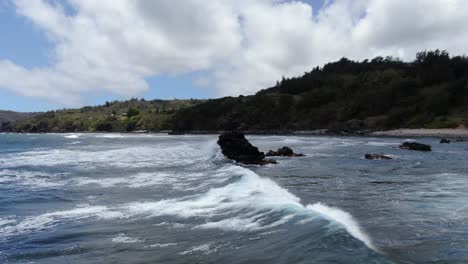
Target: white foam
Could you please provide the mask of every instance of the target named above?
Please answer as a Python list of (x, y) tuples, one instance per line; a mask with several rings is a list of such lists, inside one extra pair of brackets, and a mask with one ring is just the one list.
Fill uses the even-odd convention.
[(66, 184), (66, 182), (59, 179), (66, 174), (57, 174), (41, 172), (37, 172), (21, 170), (11, 170), (5, 169), (0, 171), (0, 182), (7, 182), (15, 185), (26, 186), (33, 188), (49, 188), (62, 186)]
[(14, 225), (0, 226), (0, 237), (5, 237), (33, 232), (43, 230), (51, 227), (57, 224), (61, 221), (70, 220), (70, 219), (77, 220), (93, 217), (101, 219), (107, 219), (124, 218), (124, 216), (121, 212), (115, 211), (111, 211), (107, 206), (96, 206), (82, 205), (74, 209), (51, 212), (36, 216), (30, 216), (20, 220), (16, 220)]
[(281, 142), (285, 144), (291, 144), (304, 143), (304, 141), (299, 139), (293, 138), (287, 138), (281, 141)]
[(186, 224), (176, 223), (174, 223), (170, 225), (174, 228), (183, 228), (187, 226)]
[(129, 237), (122, 233), (117, 236), (113, 238), (112, 237), (112, 242), (117, 243), (137, 243), (144, 242), (144, 240)]
[[(127, 211), (134, 215), (149, 214), (154, 216), (163, 215), (176, 215), (182, 217), (202, 217), (222, 216), (223, 214), (237, 212), (235, 217), (230, 217), (214, 222), (208, 222), (197, 227), (199, 228), (214, 228), (226, 230), (247, 231), (259, 230), (278, 226), (287, 222), (299, 214), (317, 213), (342, 226), (354, 237), (360, 240), (371, 249), (375, 249), (369, 237), (364, 233), (355, 219), (348, 213), (340, 209), (329, 207), (319, 203), (312, 205), (304, 206), (300, 203), (300, 199), (279, 186), (271, 180), (260, 177), (251, 171), (240, 167), (235, 166), (229, 167), (244, 176), (238, 181), (220, 188), (214, 189), (194, 199), (178, 200), (164, 200), (157, 202), (150, 202), (134, 203), (127, 205)], [(283, 217), (269, 224), (263, 224), (268, 216), (266, 212), (280, 211), (284, 213)], [(240, 213), (248, 208), (251, 213)], [(317, 214), (311, 214), (310, 218), (315, 218)]]
[[(72, 182), (79, 186), (84, 186), (91, 185), (94, 187), (98, 186), (104, 188), (118, 187), (123, 188), (139, 188), (150, 187), (160, 185), (170, 185), (171, 188), (185, 190), (199, 188), (202, 186), (193, 186), (192, 182), (205, 175), (200, 173), (189, 173), (191, 174), (182, 173), (175, 175), (163, 172), (156, 172), (154, 173), (139, 173), (134, 175), (115, 178), (98, 178), (82, 177), (73, 179)], [(203, 186), (212, 182), (208, 180), (202, 183)]]
[(100, 135), (97, 135), (96, 138), (102, 138), (111, 139), (124, 138), (124, 136), (120, 134), (104, 134)]
[(0, 227), (7, 225), (12, 224), (16, 222), (16, 220), (12, 219), (8, 219), (0, 218)]
[(7, 237), (11, 236), (30, 232), (34, 231), (38, 231), (49, 227), (53, 225), (53, 219), (49, 217), (45, 216), (40, 216), (36, 217), (29, 217), (13, 225), (8, 225), (0, 227), (0, 237)]
[[(242, 167), (230, 166), (231, 174), (238, 174), (242, 177), (237, 181), (226, 186), (209, 190), (207, 193), (193, 197), (164, 200), (153, 202), (135, 202), (124, 205), (119, 209), (125, 215), (132, 217), (150, 217), (166, 215), (173, 215), (184, 218), (199, 217), (209, 219), (215, 216), (222, 219), (214, 222), (208, 221), (195, 228), (212, 228), (235, 231), (249, 231), (260, 230), (279, 226), (286, 223), (298, 215), (308, 216), (315, 219), (317, 213), (345, 228), (351, 235), (360, 240), (370, 248), (375, 250), (370, 239), (362, 230), (350, 214), (337, 208), (328, 207), (322, 204), (304, 206), (300, 203), (300, 199), (279, 186), (271, 180), (260, 177), (251, 171)], [(273, 221), (268, 221), (271, 212), (281, 212), (283, 216)]]
[(150, 245), (144, 247), (146, 248), (164, 248), (178, 245), (178, 243), (157, 243), (155, 244)]
[(71, 134), (63, 136), (68, 139), (76, 139), (80, 137), (80, 135), (76, 134)]
[(168, 222), (162, 222), (160, 223), (151, 225), (154, 226), (158, 227), (161, 226), (166, 226), (171, 224)]
[(213, 248), (211, 243), (206, 243), (208, 244), (204, 244), (197, 246), (193, 247), (189, 250), (178, 253), (181, 255), (185, 255), (194, 253), (199, 252), (203, 252), (204, 254), (208, 254), (212, 252), (216, 252), (217, 248), (218, 247), (215, 247)]
[(308, 149), (316, 151), (319, 150), (327, 150), (345, 147), (350, 147), (355, 146), (359, 144), (363, 144), (363, 142), (356, 140), (352, 139), (332, 138), (326, 138), (318, 140), (312, 142), (308, 142), (309, 144), (301, 146), (304, 149)]
[[(362, 241), (371, 248), (373, 248), (370, 240), (360, 228), (356, 221), (346, 212), (320, 204), (305, 206), (300, 203), (300, 199), (279, 186), (272, 180), (260, 177), (252, 171), (238, 166), (229, 165), (212, 172), (211, 177), (194, 187), (191, 181), (207, 176), (201, 173), (187, 178), (187, 174), (173, 175), (161, 173), (141, 173), (124, 178), (79, 178), (72, 181), (80, 185), (98, 185), (102, 187), (127, 186), (133, 188), (137, 188), (165, 183), (170, 183), (180, 188), (205, 188), (214, 182), (221, 182), (231, 177), (240, 177), (237, 181), (219, 188), (213, 188), (206, 192), (196, 196), (156, 201), (133, 202), (113, 207), (83, 205), (71, 210), (59, 211), (28, 217), (0, 227), (0, 236), (11, 235), (45, 229), (70, 219), (76, 220), (93, 217), (100, 219), (133, 218), (172, 215), (184, 218), (193, 217), (205, 219), (205, 223), (195, 228), (212, 228), (246, 232), (280, 226), (299, 215), (309, 215), (316, 218), (317, 213), (342, 226), (353, 236)], [(93, 151), (78, 149), (37, 150), (21, 153), (7, 154), (0, 157), (0, 166), (48, 166), (65, 165), (83, 167), (91, 167), (100, 165), (130, 168), (161, 166), (179, 166), (183, 164), (195, 164), (203, 166), (203, 161), (219, 156), (219, 149), (212, 141), (206, 148), (185, 143), (174, 145), (155, 145), (151, 147), (138, 147)], [(330, 147), (355, 145), (357, 141), (340, 140), (331, 142)], [(52, 183), (63, 184), (59, 181), (51, 181)], [(35, 177), (25, 176), (26, 179)], [(216, 222), (212, 219), (216, 215)]]
[(104, 178), (100, 179), (86, 178), (82, 177), (84, 178), (77, 178), (73, 180), (78, 186), (91, 185), (98, 185), (101, 187), (107, 188), (116, 186), (116, 185), (128, 183), (128, 182), (129, 181), (124, 178)]
[(196, 228), (213, 229), (219, 229), (227, 231), (239, 231), (246, 232), (267, 229), (279, 226), (286, 223), (290, 220), (296, 216), (294, 215), (286, 215), (277, 220), (270, 224), (265, 225), (260, 222), (265, 218), (259, 218), (258, 215), (254, 215), (254, 216), (246, 218), (230, 218), (215, 222), (209, 222), (201, 225)]
[(401, 143), (389, 142), (367, 142), (367, 145), (374, 146), (379, 146), (383, 147), (390, 146), (397, 146)]
[(134, 215), (150, 215), (154, 216), (165, 215), (175, 215), (186, 218), (197, 216), (202, 216), (206, 217), (225, 214), (234, 211), (239, 211), (248, 208), (258, 211), (263, 210), (282, 210), (288, 207), (302, 207), (298, 198), (281, 188), (271, 180), (261, 178), (251, 171), (237, 166), (231, 166), (238, 174), (243, 175), (240, 180), (220, 188), (211, 189), (206, 193), (191, 199), (177, 199), (163, 200), (156, 202), (141, 202), (131, 203), (126, 205), (126, 210)]
[(323, 215), (327, 218), (340, 224), (346, 229), (349, 234), (358, 239), (362, 241), (365, 245), (371, 249), (376, 250), (367, 234), (362, 231), (357, 221), (353, 218), (351, 214), (340, 209), (332, 207), (329, 207), (321, 203), (317, 203), (312, 205), (308, 205), (307, 208), (317, 212)]
[(161, 166), (161, 167), (186, 165), (195, 163), (199, 163), (212, 157), (199, 154), (203, 154), (197, 146), (182, 143), (175, 145), (154, 145), (151, 147), (130, 147), (114, 149), (107, 149), (95, 151), (91, 151), (88, 149), (52, 149), (36, 150), (25, 152), (7, 154), (0, 156), (0, 168), (7, 168), (23, 166), (56, 166), (65, 165), (79, 167), (80, 169), (87, 168), (95, 168), (99, 166), (113, 167), (134, 168)]
[(263, 228), (260, 223), (256, 222), (253, 218), (255, 217), (250, 217), (252, 218), (232, 218), (226, 219), (216, 222), (209, 222), (201, 225), (196, 228), (211, 229), (219, 229), (227, 231), (250, 231), (259, 230)]

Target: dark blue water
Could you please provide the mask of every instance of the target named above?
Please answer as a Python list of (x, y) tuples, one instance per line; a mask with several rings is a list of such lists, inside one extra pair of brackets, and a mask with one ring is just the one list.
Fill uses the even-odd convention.
[[(1, 134), (0, 139), (0, 263), (468, 263), (468, 143), (438, 144), (436, 139), (426, 138), (417, 140), (432, 144), (434, 151), (429, 153), (400, 150), (396, 148), (403, 139), (253, 136), (248, 138), (263, 151), (286, 145), (308, 156), (301, 158), (278, 158), (279, 165), (241, 167), (224, 159), (216, 144), (216, 136), (183, 136), (116, 134), (21, 135)], [(395, 158), (389, 161), (370, 161), (362, 159), (365, 153), (385, 153)]]

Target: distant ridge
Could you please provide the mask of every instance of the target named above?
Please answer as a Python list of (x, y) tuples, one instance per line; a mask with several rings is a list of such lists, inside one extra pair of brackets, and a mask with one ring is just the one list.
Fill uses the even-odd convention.
[(39, 113), (31, 113), (17, 112), (6, 110), (0, 110), (0, 122), (10, 122), (20, 120), (34, 116), (38, 114)]
[(56, 132), (54, 133), (67, 132), (120, 132), (143, 131), (158, 131), (171, 129), (171, 117), (179, 110), (202, 103), (205, 100), (197, 100), (193, 99), (185, 100), (156, 100), (132, 99), (125, 101), (115, 101), (96, 106), (88, 106), (77, 109), (66, 109), (35, 114), (28, 118), (16, 119), (14, 123), (8, 126), (3, 128), (3, 131), (10, 130), (8, 131), (36, 133)]
[(271, 133), (325, 129), (329, 131), (361, 131), (384, 130), (400, 128), (452, 128), (467, 125), (468, 115), (468, 58), (464, 56), (450, 56), (444, 50), (418, 52), (416, 58), (413, 62), (405, 62), (393, 57), (377, 57), (371, 60), (353, 61), (345, 58), (313, 69), (300, 77), (284, 78), (273, 87), (261, 91), (254, 95), (204, 100), (154, 100), (150, 101), (133, 99), (121, 102), (117, 101), (98, 106), (47, 112), (25, 120), (19, 120), (10, 128), (17, 132), (51, 132), (102, 131), (106, 132), (157, 131), (171, 131), (175, 134), (195, 131), (201, 133), (232, 130)]
[(345, 58), (316, 68), (300, 77), (284, 78), (271, 88), (263, 90), (252, 96), (229, 97), (211, 100), (205, 103), (179, 111), (174, 118), (174, 129), (180, 131), (217, 130), (264, 131), (295, 131), (325, 129), (332, 131), (355, 131), (384, 130), (398, 128), (453, 128), (467, 124), (468, 116), (468, 56), (451, 56), (445, 51), (436, 50), (417, 53), (415, 61), (405, 62), (393, 57), (379, 57), (359, 62), (350, 60)]

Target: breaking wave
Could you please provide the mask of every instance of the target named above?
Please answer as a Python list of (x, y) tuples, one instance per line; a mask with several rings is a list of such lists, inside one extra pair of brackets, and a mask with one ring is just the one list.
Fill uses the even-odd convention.
[[(351, 236), (361, 241), (368, 247), (375, 250), (371, 240), (363, 231), (357, 222), (349, 213), (337, 208), (329, 207), (324, 204), (319, 203), (308, 205), (301, 204), (300, 199), (268, 178), (262, 178), (249, 169), (229, 164), (217, 169), (213, 173), (219, 182), (227, 182), (224, 186), (210, 189), (200, 194), (180, 198), (155, 201), (138, 201), (114, 206), (82, 205), (72, 210), (58, 211), (21, 219), (9, 219), (0, 221), (0, 236), (4, 237), (47, 229), (63, 221), (90, 218), (95, 218), (99, 220), (122, 219), (129, 221), (150, 217), (167, 216), (175, 216), (181, 218), (190, 218), (199, 219), (201, 223), (194, 224), (193, 229), (220, 229), (228, 231), (249, 232), (268, 229), (287, 224), (299, 224), (318, 219), (326, 219), (335, 225), (331, 226), (345, 229)], [(129, 182), (135, 188), (153, 184), (145, 174), (141, 174)], [(123, 183), (120, 178), (105, 182), (101, 182), (90, 179), (86, 182), (82, 179), (82, 184), (100, 184), (104, 187)], [(130, 243), (130, 239), (120, 236), (112, 241), (121, 243)], [(171, 175), (160, 174), (160, 179), (170, 179)], [(185, 181), (182, 177), (173, 181)], [(186, 174), (186, 178), (193, 177)]]

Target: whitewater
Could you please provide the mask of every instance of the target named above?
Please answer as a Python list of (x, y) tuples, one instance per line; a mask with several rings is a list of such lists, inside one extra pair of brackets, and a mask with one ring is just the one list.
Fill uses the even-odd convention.
[[(257, 166), (241, 166), (225, 159), (216, 143), (217, 136), (172, 136), (160, 134), (75, 134), (0, 134), (0, 262), (5, 263), (288, 263), (424, 263), (435, 260), (443, 260), (447, 263), (463, 263), (466, 258), (468, 209), (465, 205), (468, 183), (465, 163), (457, 157), (467, 149), (463, 144), (446, 146), (431, 153), (409, 153), (396, 149), (399, 139), (308, 137), (253, 136), (249, 140), (264, 151), (287, 145), (308, 156), (300, 158), (278, 158), (279, 165)], [(383, 152), (395, 158), (391, 162), (363, 160), (363, 154), (369, 151)]]

